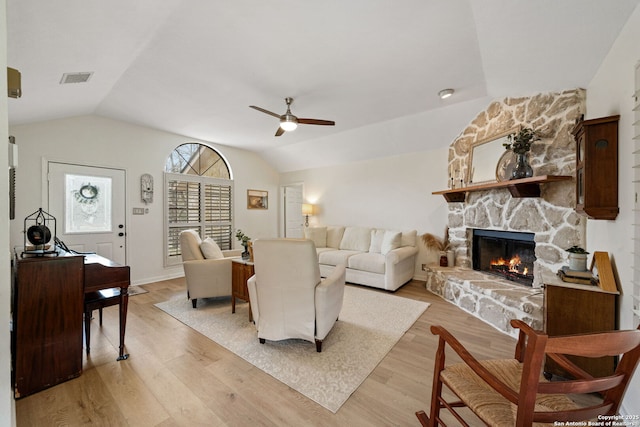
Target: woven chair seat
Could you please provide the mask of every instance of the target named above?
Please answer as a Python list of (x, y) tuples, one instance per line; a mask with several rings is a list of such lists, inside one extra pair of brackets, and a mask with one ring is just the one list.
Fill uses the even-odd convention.
[[(550, 337), (543, 332), (535, 330), (521, 320), (510, 321), (511, 326), (520, 330), (513, 359), (491, 360), (480, 361), (473, 357), (463, 345), (442, 326), (431, 325), (431, 332), (439, 337), (434, 366), (434, 377), (429, 416), (425, 411), (416, 411), (416, 416), (423, 427), (433, 427), (442, 426), (441, 410), (446, 409), (463, 425), (471, 425), (463, 419), (466, 415), (455, 409), (465, 406), (489, 426), (507, 427), (552, 426), (557, 422), (587, 421), (602, 415), (613, 415), (618, 413), (621, 401), (640, 358), (640, 330), (617, 330), (594, 333)], [(570, 356), (592, 358), (622, 354), (614, 373), (597, 377), (593, 376), (572, 362)], [(547, 381), (542, 374), (545, 359), (549, 357), (561, 365), (574, 380)], [(463, 363), (447, 366), (446, 359), (447, 349), (456, 353)], [(457, 395), (459, 401), (447, 401), (442, 394), (445, 387)], [(594, 393), (601, 393), (602, 399), (593, 399)]]
[[(515, 425), (517, 407), (494, 390), (476, 374), (464, 362), (446, 367), (441, 373), (442, 380), (470, 409), (489, 425), (509, 427)], [(480, 362), (484, 367), (517, 393), (520, 389), (520, 380), (522, 376), (522, 364), (515, 359), (507, 359), (503, 360), (486, 360)], [(574, 402), (564, 395), (550, 395), (538, 394), (536, 400), (535, 411), (555, 411), (579, 408)], [(540, 423), (534, 423), (533, 426), (550, 426), (554, 424)], [(548, 381), (541, 376), (540, 382)]]

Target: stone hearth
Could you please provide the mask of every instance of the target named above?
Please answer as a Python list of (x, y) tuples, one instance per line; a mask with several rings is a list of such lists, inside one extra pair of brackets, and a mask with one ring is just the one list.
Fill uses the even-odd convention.
[(518, 331), (513, 329), (509, 323), (511, 319), (519, 319), (536, 329), (543, 329), (543, 296), (542, 289), (529, 288), (518, 284), (467, 268), (459, 267), (429, 267), (427, 273), (426, 289), (440, 296), (493, 326), (499, 330), (517, 338)]

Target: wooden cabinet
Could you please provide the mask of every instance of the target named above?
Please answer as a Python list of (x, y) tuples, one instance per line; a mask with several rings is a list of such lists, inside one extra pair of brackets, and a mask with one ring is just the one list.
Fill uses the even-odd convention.
[(74, 256), (63, 253), (58, 256), (48, 256), (28, 258), (14, 257), (12, 298), (13, 308), (12, 353), (13, 381), (15, 397), (20, 398), (76, 377), (82, 373), (82, 320), (84, 293), (84, 260), (82, 256)]
[(611, 220), (616, 218), (619, 212), (618, 201), (618, 123), (620, 115), (595, 119), (579, 121), (572, 132), (576, 141), (576, 211), (593, 219), (604, 219)]
[[(545, 331), (549, 336), (553, 336), (616, 330), (618, 292), (606, 292), (598, 286), (563, 283), (545, 283), (544, 293), (544, 323)], [(569, 357), (573, 362), (587, 372), (595, 376), (611, 375), (615, 368), (615, 357), (592, 359), (577, 357)], [(551, 374), (567, 377), (567, 373), (552, 360), (547, 359), (545, 363), (545, 372)]]
[(239, 258), (232, 260), (232, 313), (235, 313), (235, 309), (236, 297), (249, 303), (249, 321), (253, 320), (252, 315), (248, 290), (247, 285), (247, 281), (254, 273), (254, 266), (252, 262), (243, 260)]

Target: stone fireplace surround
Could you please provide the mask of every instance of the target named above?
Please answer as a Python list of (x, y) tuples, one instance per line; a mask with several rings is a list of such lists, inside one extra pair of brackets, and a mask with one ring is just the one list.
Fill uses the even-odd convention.
[[(513, 198), (507, 189), (494, 189), (468, 193), (465, 202), (449, 203), (448, 223), (450, 238), (456, 257), (455, 268), (430, 267), (427, 273), (427, 289), (439, 295), (489, 323), (498, 329), (515, 336), (509, 324), (511, 318), (520, 318), (535, 328), (542, 328), (542, 277), (554, 274), (566, 261), (565, 249), (574, 245), (585, 246), (586, 219), (575, 212), (575, 181), (542, 184), (540, 198)], [(449, 170), (459, 170), (464, 177), (468, 172), (469, 153), (474, 142), (505, 132), (519, 125), (536, 129), (542, 139), (533, 144), (529, 157), (535, 175), (575, 175), (575, 142), (571, 133), (577, 118), (585, 112), (586, 93), (582, 88), (559, 92), (540, 94), (531, 97), (509, 98), (493, 102), (473, 120), (453, 142), (449, 150)], [(534, 233), (536, 242), (533, 287), (529, 288), (471, 270), (471, 230), (474, 228), (529, 232)]]

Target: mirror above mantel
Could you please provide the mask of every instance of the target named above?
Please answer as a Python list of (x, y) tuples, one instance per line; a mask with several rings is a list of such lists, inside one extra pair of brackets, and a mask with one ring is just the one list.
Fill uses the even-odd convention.
[(469, 171), (468, 181), (471, 185), (495, 182), (505, 178), (505, 166), (503, 161), (505, 154), (509, 155), (503, 144), (508, 143), (507, 135), (518, 132), (521, 126), (517, 126), (508, 130), (488, 137), (473, 143), (469, 155), (468, 163), (469, 167)]

